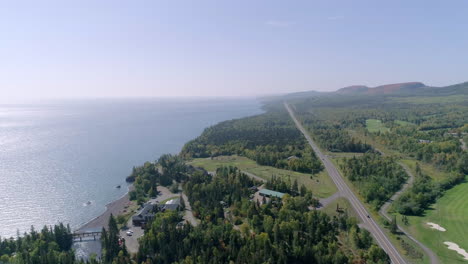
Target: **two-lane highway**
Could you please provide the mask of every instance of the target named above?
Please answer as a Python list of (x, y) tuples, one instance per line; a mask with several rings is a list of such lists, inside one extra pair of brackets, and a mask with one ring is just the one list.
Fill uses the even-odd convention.
[(317, 155), (322, 161), (326, 170), (343, 196), (349, 200), (354, 209), (361, 219), (364, 225), (374, 237), (379, 245), (389, 256), (392, 262), (396, 264), (404, 264), (406, 262), (377, 223), (371, 217), (362, 203), (351, 190), (342, 177), (332, 162), (321, 151), (309, 135), (302, 125), (296, 118), (293, 111), (287, 103), (283, 103), (297, 127), (303, 134), (310, 145)]

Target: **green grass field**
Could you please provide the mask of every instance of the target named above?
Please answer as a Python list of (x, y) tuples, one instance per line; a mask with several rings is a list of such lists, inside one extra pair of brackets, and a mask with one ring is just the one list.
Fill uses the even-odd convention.
[(369, 132), (378, 132), (380, 131), (381, 133), (389, 131), (389, 128), (385, 127), (382, 123), (381, 120), (373, 119), (367, 119), (366, 122), (366, 127)]
[(340, 197), (335, 200), (322, 209), (321, 210), (326, 213), (331, 217), (340, 215), (339, 214), (336, 210), (337, 206), (337, 205), (343, 210), (347, 211), (348, 216), (356, 218), (359, 222), (359, 218), (358, 218), (356, 213), (353, 208), (349, 202), (346, 198)]
[[(441, 263), (467, 263), (467, 260), (464, 260), (463, 257), (454, 251), (448, 249), (444, 242), (453, 242), (457, 244), (462, 248), (468, 251), (468, 188), (468, 183), (463, 183), (456, 186), (444, 194), (431, 209), (426, 211), (426, 215), (422, 217), (409, 217), (410, 224), (405, 228), (419, 240), (434, 251), (440, 258)], [(432, 229), (425, 223), (432, 222), (438, 224), (447, 230), (443, 232)]]
[(235, 166), (242, 170), (256, 175), (262, 178), (267, 179), (271, 178), (274, 175), (285, 178), (290, 177), (293, 182), (296, 178), (299, 185), (304, 184), (307, 188), (311, 189), (314, 195), (318, 197), (323, 198), (330, 196), (337, 191), (336, 187), (325, 171), (316, 174), (311, 177), (311, 174), (307, 174), (286, 170), (276, 168), (268, 166), (263, 166), (259, 165), (254, 161), (244, 157), (238, 156), (221, 156), (213, 159), (205, 158), (201, 158), (190, 161), (190, 164), (201, 167), (209, 171), (216, 171), (216, 168), (223, 166)]
[(393, 155), (400, 156), (402, 155), (398, 152), (389, 148), (381, 143), (376, 141), (369, 135), (365, 136), (365, 130), (363, 129), (359, 129), (355, 130), (348, 130), (348, 131), (352, 137), (356, 139), (371, 145), (375, 148), (383, 152), (388, 155)]
[(393, 122), (401, 126), (413, 126), (416, 124), (409, 122), (400, 120), (396, 120)]

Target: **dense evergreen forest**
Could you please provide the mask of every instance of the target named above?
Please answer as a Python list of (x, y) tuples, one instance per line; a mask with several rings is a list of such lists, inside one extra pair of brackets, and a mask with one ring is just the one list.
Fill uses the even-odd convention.
[(210, 222), (214, 222), (219, 218), (223, 218), (224, 214), (224, 207), (229, 206), (234, 203), (239, 202), (244, 197), (248, 197), (251, 192), (250, 192), (249, 188), (258, 184), (258, 183), (246, 175), (240, 172), (237, 168), (229, 167), (217, 168), (216, 177), (214, 177), (203, 171), (196, 171), (184, 185), (184, 190), (192, 205), (192, 210), (195, 216)]
[(53, 227), (45, 227), (39, 232), (32, 227), (29, 233), (20, 234), (14, 239), (1, 239), (0, 244), (0, 263), (15, 263), (22, 264), (37, 263), (41, 264), (70, 263), (70, 264), (75, 263), (75, 253), (71, 250), (72, 242), (72, 237), (70, 227), (60, 224)]
[(223, 122), (208, 128), (197, 138), (187, 143), (180, 154), (185, 158), (213, 157), (223, 155), (241, 155), (256, 161), (259, 165), (264, 165), (306, 173), (317, 173), (324, 168), (300, 132), (289, 117), (287, 112), (283, 109), (270, 109), (267, 113), (251, 117)]
[(133, 183), (134, 190), (130, 191), (129, 195), (131, 200), (136, 200), (139, 204), (143, 204), (148, 198), (157, 196), (157, 185), (168, 187), (177, 192), (179, 186), (178, 185), (187, 178), (189, 174), (197, 170), (196, 168), (186, 165), (185, 161), (178, 155), (164, 154), (156, 162), (146, 162), (143, 166), (134, 167), (131, 174), (126, 178), (127, 182)]
[(408, 177), (402, 167), (396, 163), (394, 158), (390, 157), (383, 157), (377, 154), (366, 154), (360, 157), (345, 158), (340, 165), (341, 169), (349, 180), (355, 183), (366, 202), (370, 203), (377, 209), (397, 191), (399, 190)]
[(428, 176), (423, 173), (418, 163), (416, 169), (415, 180), (413, 186), (398, 199), (394, 205), (394, 208), (400, 213), (406, 215), (422, 215), (425, 209), (428, 209), (431, 204), (447, 190), (466, 179), (464, 174), (452, 174), (447, 178), (440, 181), (436, 182)]
[(164, 263), (358, 263), (390, 263), (386, 253), (374, 244), (368, 231), (358, 228), (355, 220), (350, 218), (344, 213), (338, 217), (331, 217), (317, 210), (310, 210), (311, 196), (285, 196), (282, 201), (273, 199), (269, 202), (261, 203), (250, 200), (251, 185), (255, 183), (237, 169), (225, 167), (218, 169), (215, 177), (206, 173), (196, 172), (187, 179), (185, 186), (189, 199), (192, 203), (194, 210), (202, 220), (200, 225), (195, 227), (185, 224), (180, 226), (181, 216), (176, 212), (159, 212), (142, 239), (137, 257), (137, 262)]

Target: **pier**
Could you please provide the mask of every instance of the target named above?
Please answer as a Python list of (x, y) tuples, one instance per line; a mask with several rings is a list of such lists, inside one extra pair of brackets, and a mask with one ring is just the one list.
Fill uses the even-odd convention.
[(95, 241), (97, 237), (100, 237), (102, 232), (100, 231), (93, 231), (91, 232), (80, 232), (74, 233), (72, 234), (73, 238), (73, 241), (75, 241), (75, 239), (79, 239), (80, 242), (85, 238), (89, 237), (90, 239), (92, 236)]

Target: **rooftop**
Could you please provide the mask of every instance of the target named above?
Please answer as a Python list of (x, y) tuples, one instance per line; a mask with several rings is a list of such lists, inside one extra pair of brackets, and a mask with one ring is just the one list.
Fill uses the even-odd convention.
[(262, 195), (267, 196), (272, 196), (280, 198), (281, 198), (286, 194), (279, 192), (267, 189), (263, 189), (258, 192)]

